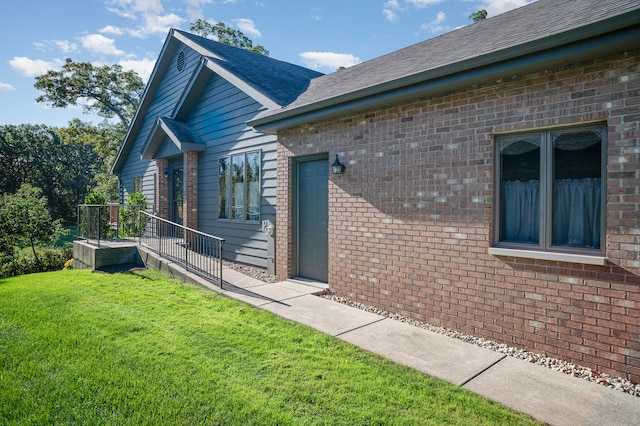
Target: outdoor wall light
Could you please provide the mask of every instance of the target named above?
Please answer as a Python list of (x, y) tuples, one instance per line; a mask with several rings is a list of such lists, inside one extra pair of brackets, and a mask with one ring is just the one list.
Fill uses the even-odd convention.
[(336, 175), (340, 175), (344, 172), (345, 168), (345, 166), (339, 161), (338, 157), (337, 153), (334, 161), (331, 165), (332, 173)]
[(165, 168), (163, 172), (164, 178), (168, 179), (169, 177), (169, 172), (168, 168)]

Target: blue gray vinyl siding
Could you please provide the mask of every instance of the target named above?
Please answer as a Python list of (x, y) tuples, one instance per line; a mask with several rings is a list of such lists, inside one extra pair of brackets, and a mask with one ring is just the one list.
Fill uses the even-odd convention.
[(198, 229), (225, 238), (225, 257), (232, 260), (261, 267), (267, 267), (267, 243), (266, 236), (262, 231), (261, 222), (239, 221), (218, 219), (218, 162), (220, 158), (233, 154), (260, 150), (262, 155), (261, 186), (261, 220), (275, 219), (276, 138), (272, 135), (259, 134), (246, 125), (246, 121), (256, 116), (262, 106), (230, 83), (216, 75), (212, 75), (200, 98), (188, 115), (186, 122), (194, 132), (199, 135), (206, 144), (206, 150), (199, 155)]
[[(252, 128), (247, 126), (246, 121), (254, 118), (264, 107), (235, 86), (214, 73), (206, 71), (209, 79), (201, 92), (197, 101), (180, 112), (181, 120), (206, 143), (206, 150), (199, 154), (198, 230), (225, 238), (224, 255), (227, 259), (261, 267), (267, 267), (267, 241), (261, 225), (262, 220), (270, 219), (275, 222), (276, 166), (276, 137), (255, 132)], [(174, 65), (169, 66), (147, 111), (142, 125), (120, 174), (124, 198), (132, 189), (135, 176), (143, 176), (143, 193), (152, 204), (155, 199), (155, 174), (165, 172), (156, 170), (155, 160), (140, 160), (140, 150), (153, 126), (156, 117), (161, 116), (171, 117), (201, 56), (189, 48), (185, 48), (187, 67), (179, 73)], [(261, 216), (258, 222), (226, 220), (218, 220), (218, 162), (221, 157), (260, 149), (262, 158), (261, 183)], [(156, 157), (171, 157), (174, 153), (179, 154), (177, 147), (167, 137), (156, 153)], [(174, 55), (174, 64), (180, 52), (179, 48)]]
[(133, 183), (136, 176), (143, 176), (143, 193), (150, 204), (154, 204), (155, 192), (155, 173), (157, 173), (155, 161), (141, 160), (139, 155), (140, 149), (153, 125), (156, 116), (166, 116), (170, 115), (200, 58), (199, 53), (185, 47), (186, 66), (182, 72), (178, 71), (175, 65), (178, 56), (181, 50), (176, 51), (170, 65), (159, 86), (152, 103), (145, 113), (145, 118), (134, 144), (119, 175), (120, 179), (123, 198), (133, 190)]

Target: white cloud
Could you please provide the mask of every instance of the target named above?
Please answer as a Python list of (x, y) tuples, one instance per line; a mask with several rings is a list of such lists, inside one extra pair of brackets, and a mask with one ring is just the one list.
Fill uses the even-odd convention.
[(359, 58), (351, 54), (346, 54), (330, 52), (314, 52), (310, 51), (298, 54), (307, 67), (314, 69), (326, 69), (331, 71), (335, 71), (340, 67), (348, 67), (362, 62)]
[(54, 43), (63, 53), (68, 53), (73, 52), (77, 50), (77, 45), (74, 43), (70, 42), (66, 40), (55, 40)]
[(400, 0), (389, 0), (384, 3), (383, 9), (383, 13), (388, 21), (393, 22), (398, 21), (400, 13), (408, 9), (407, 5), (408, 6), (412, 6), (413, 9), (423, 9), (429, 6), (437, 4), (442, 2), (444, 0), (403, 0), (404, 6), (401, 4)]
[(443, 0), (407, 0), (408, 3), (413, 5), (414, 6), (418, 9), (422, 9), (428, 7), (428, 6), (440, 3)]
[(66, 40), (48, 40), (41, 42), (33, 42), (33, 45), (38, 49), (42, 51), (50, 50), (52, 46), (64, 53), (69, 53), (77, 51), (77, 44)]
[(123, 60), (119, 61), (119, 63), (125, 71), (132, 70), (137, 72), (144, 82), (147, 82), (150, 76), (156, 61), (155, 59), (143, 59), (139, 60)]
[(242, 18), (234, 21), (239, 29), (248, 36), (253, 37), (261, 37), (260, 31), (255, 27), (255, 23), (250, 19)]
[(102, 54), (118, 56), (122, 56), (125, 52), (119, 49), (115, 45), (115, 40), (104, 36), (100, 34), (90, 34), (82, 37), (82, 44), (85, 49), (98, 53)]
[(10, 84), (6, 83), (0, 82), (0, 91), (14, 91), (15, 89), (15, 87)]
[(171, 27), (179, 27), (184, 21), (184, 19), (174, 14), (170, 14), (166, 15), (144, 15), (144, 25), (137, 30), (131, 31), (129, 34), (140, 37), (144, 37), (155, 34), (161, 34), (166, 35)]
[(488, 18), (492, 17), (511, 10), (521, 7), (534, 2), (536, 0), (482, 0), (481, 4), (478, 9), (483, 9), (487, 10), (488, 14)]
[(314, 21), (321, 21), (322, 19), (322, 14), (321, 16), (322, 8), (320, 7), (313, 7), (311, 15), (311, 19)]
[(35, 77), (44, 74), (49, 70), (59, 68), (61, 61), (52, 61), (36, 60), (25, 57), (14, 57), (9, 62), (10, 66), (18, 73), (25, 77)]
[[(108, 10), (121, 16), (132, 20), (140, 24), (136, 27), (132, 28), (117, 28), (109, 26), (104, 28), (100, 32), (118, 31), (125, 32), (134, 37), (145, 38), (151, 35), (158, 34), (166, 34), (171, 27), (179, 27), (186, 20), (174, 13), (164, 14), (164, 9), (161, 0), (110, 0), (109, 4), (114, 7), (107, 8)], [(190, 0), (190, 6), (194, 7), (198, 7), (206, 3), (206, 0)]]
[(446, 17), (445, 13), (441, 11), (437, 15), (435, 19), (426, 24), (422, 24), (420, 28), (423, 30), (426, 30), (432, 33), (439, 33), (450, 30), (450, 27), (444, 26), (440, 24), (445, 21)]
[(402, 11), (401, 7), (398, 0), (389, 0), (384, 3), (383, 12), (387, 20), (393, 22), (398, 19), (398, 12)]
[(186, 9), (188, 17), (192, 22), (199, 18), (202, 18), (203, 13), (202, 9), (205, 5), (213, 2), (213, 0), (184, 0), (187, 5)]
[(121, 16), (129, 18), (135, 18), (137, 13), (159, 14), (163, 12), (162, 0), (112, 0), (108, 2), (115, 7), (108, 9), (111, 11), (120, 15)]
[(106, 34), (117, 35), (121, 35), (123, 34), (123, 30), (121, 28), (110, 25), (108, 25), (99, 30), (100, 33)]

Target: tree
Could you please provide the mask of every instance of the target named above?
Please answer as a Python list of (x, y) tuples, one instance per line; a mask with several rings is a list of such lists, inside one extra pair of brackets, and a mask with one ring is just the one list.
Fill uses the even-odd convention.
[(103, 199), (105, 203), (109, 203), (118, 202), (119, 198), (120, 183), (116, 175), (106, 172), (102, 172), (95, 175), (94, 183), (95, 183), (89, 195), (99, 196)]
[[(118, 150), (127, 130), (122, 123), (112, 123), (105, 120), (96, 126), (91, 123), (84, 122), (76, 118), (69, 122), (68, 127), (57, 130), (65, 145), (79, 144), (91, 148), (93, 152), (99, 159), (101, 163), (94, 174), (91, 187), (91, 191), (100, 194), (108, 202), (114, 202), (118, 200), (119, 194), (119, 182), (116, 176), (109, 173)], [(78, 194), (77, 200), (80, 201), (87, 191), (82, 194)]]
[(41, 263), (36, 251), (36, 243), (50, 243), (56, 241), (64, 232), (59, 220), (53, 221), (47, 206), (47, 198), (42, 195), (42, 190), (24, 183), (15, 194), (3, 195), (0, 199), (0, 234), (4, 236), (2, 244), (5, 251), (10, 250), (9, 257), (13, 256), (14, 246), (30, 246), (37, 262)]
[(64, 139), (60, 137), (58, 129), (40, 125), (25, 125), (16, 126), (10, 125), (0, 127), (0, 193), (13, 194), (25, 183), (40, 188), (47, 199), (49, 209), (54, 217), (75, 222), (77, 205), (94, 184), (94, 176), (105, 167), (92, 145), (70, 138)]
[(69, 122), (67, 126), (58, 130), (58, 134), (65, 145), (76, 144), (82, 144), (90, 147), (102, 161), (104, 165), (104, 171), (110, 170), (118, 150), (127, 130), (122, 123), (111, 123), (106, 120), (97, 125), (74, 118)]
[(75, 62), (67, 57), (61, 71), (51, 70), (42, 75), (36, 77), (35, 87), (45, 93), (36, 98), (36, 102), (49, 102), (52, 107), (65, 108), (71, 105), (81, 105), (86, 113), (94, 111), (106, 118), (118, 117), (126, 129), (127, 128), (136, 111), (142, 96), (144, 88), (144, 83), (135, 71), (124, 71), (120, 65), (106, 65), (98, 67), (86, 62)]
[(485, 20), (487, 18), (488, 14), (487, 10), (482, 9), (469, 15), (469, 19), (471, 19), (474, 23)]
[(269, 51), (260, 45), (254, 46), (252, 41), (243, 33), (241, 31), (232, 29), (223, 23), (219, 22), (213, 25), (206, 21), (198, 18), (195, 22), (190, 24), (190, 30), (195, 32), (199, 35), (206, 38), (210, 36), (213, 39), (221, 43), (225, 44), (266, 56), (269, 56)]

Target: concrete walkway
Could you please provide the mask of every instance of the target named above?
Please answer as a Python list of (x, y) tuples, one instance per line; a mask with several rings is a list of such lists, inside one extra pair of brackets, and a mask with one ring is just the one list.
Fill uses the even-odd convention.
[(415, 369), (463, 387), (471, 391), (528, 414), (541, 421), (554, 425), (640, 425), (640, 397), (636, 397), (583, 380), (436, 333), (316, 296), (323, 288), (303, 281), (290, 281), (268, 284), (225, 268), (223, 274), (225, 282), (222, 289), (191, 274), (174, 265), (165, 264), (158, 268), (174, 276), (274, 313), (286, 319), (303, 324)]

